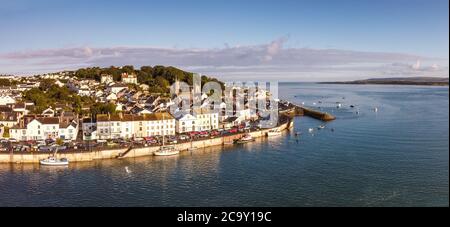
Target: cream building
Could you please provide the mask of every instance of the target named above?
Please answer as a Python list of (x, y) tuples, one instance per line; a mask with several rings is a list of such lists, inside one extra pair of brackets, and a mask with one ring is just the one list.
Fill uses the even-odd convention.
[(196, 117), (196, 131), (207, 131), (217, 129), (219, 128), (219, 117), (217, 112), (214, 112), (206, 108), (202, 108), (198, 109), (194, 109), (193, 114), (194, 112), (194, 117)]

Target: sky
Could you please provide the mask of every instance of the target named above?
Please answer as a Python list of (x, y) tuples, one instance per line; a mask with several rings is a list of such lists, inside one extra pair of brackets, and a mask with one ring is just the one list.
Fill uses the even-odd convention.
[(277, 79), (287, 81), (311, 81), (346, 80), (372, 77), (431, 76), (448, 76), (449, 36), (448, 0), (312, 0), (308, 1), (294, 0), (277, 1), (253, 0), (167, 0), (163, 1), (41, 0), (0, 0), (0, 73), (25, 75), (94, 66), (106, 67), (112, 65), (172, 65), (186, 70), (213, 75), (226, 80), (233, 80), (245, 77), (260, 79)]

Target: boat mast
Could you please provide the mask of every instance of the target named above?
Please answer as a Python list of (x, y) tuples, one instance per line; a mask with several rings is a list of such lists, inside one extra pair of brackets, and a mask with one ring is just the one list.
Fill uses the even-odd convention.
[(162, 120), (163, 118), (162, 123), (162, 136), (163, 138), (162, 145), (163, 147), (165, 142), (164, 127), (164, 113), (162, 113)]

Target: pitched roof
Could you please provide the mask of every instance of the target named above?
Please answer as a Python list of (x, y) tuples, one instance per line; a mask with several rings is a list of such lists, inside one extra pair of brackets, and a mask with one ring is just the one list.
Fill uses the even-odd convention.
[(44, 117), (42, 118), (37, 118), (36, 120), (43, 124), (59, 124), (59, 118), (57, 117)]

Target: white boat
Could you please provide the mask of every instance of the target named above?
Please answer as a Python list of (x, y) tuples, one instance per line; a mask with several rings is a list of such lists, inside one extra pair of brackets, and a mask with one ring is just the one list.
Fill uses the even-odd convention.
[(59, 159), (55, 157), (51, 156), (46, 159), (40, 160), (40, 164), (42, 165), (55, 166), (64, 166), (69, 164), (69, 163), (68, 159), (64, 158), (61, 158)]
[(188, 151), (192, 152), (193, 151), (198, 150), (198, 148), (196, 147), (192, 147), (188, 148)]
[(315, 130), (313, 128), (309, 128), (308, 131), (310, 133), (311, 133)]
[(154, 152), (154, 155), (157, 156), (168, 156), (175, 155), (179, 154), (179, 150), (175, 149), (175, 147), (173, 146), (161, 146), (159, 150)]
[[(168, 156), (175, 155), (179, 154), (179, 150), (178, 150), (173, 146), (165, 146), (165, 140), (164, 131), (163, 129), (162, 139), (163, 137), (162, 144), (162, 145), (159, 150), (154, 152), (153, 154), (156, 156)], [(162, 114), (163, 118), (162, 117), (164, 123), (164, 113)]]
[(326, 127), (324, 125), (320, 125), (319, 127), (318, 125), (318, 129), (324, 129)]
[(235, 143), (232, 141), (226, 141), (222, 144), (227, 145), (232, 145)]
[(280, 131), (277, 129), (272, 129), (268, 131), (267, 134), (268, 137), (278, 136), (282, 134), (281, 131)]
[(244, 143), (251, 142), (255, 140), (250, 134), (246, 134), (246, 135), (242, 137), (242, 138), (237, 141), (237, 143), (241, 144)]

